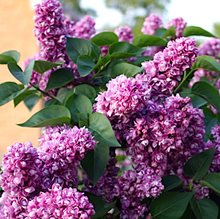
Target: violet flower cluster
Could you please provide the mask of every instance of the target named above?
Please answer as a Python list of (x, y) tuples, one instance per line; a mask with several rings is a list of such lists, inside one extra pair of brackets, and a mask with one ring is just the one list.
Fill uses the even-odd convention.
[(90, 132), (85, 128), (71, 127), (64, 125), (65, 126), (48, 127), (43, 133), (40, 139), (40, 146), (37, 150), (30, 143), (24, 144), (18, 143), (10, 147), (8, 153), (4, 156), (2, 165), (3, 171), (1, 178), (0, 184), (4, 191), (0, 203), (0, 211), (2, 214), (2, 218), (36, 218), (41, 216), (48, 219), (52, 217), (59, 218), (61, 213), (64, 218), (85, 218), (89, 219), (94, 212), (92, 205), (88, 201), (87, 197), (80, 193), (76, 193), (76, 189), (71, 189), (68, 187), (77, 187), (78, 183), (78, 176), (77, 172), (79, 167), (79, 163), (84, 157), (86, 152), (94, 149), (96, 144)]

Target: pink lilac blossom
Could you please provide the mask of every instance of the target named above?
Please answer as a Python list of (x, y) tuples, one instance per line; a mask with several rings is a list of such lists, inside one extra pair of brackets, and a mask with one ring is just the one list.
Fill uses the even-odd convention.
[(84, 17), (74, 25), (74, 31), (73, 36), (77, 38), (89, 39), (96, 33), (95, 26), (95, 22), (90, 16), (86, 16)]
[(37, 4), (35, 8), (35, 35), (38, 41), (40, 48), (40, 56), (44, 59), (50, 61), (63, 61), (65, 52), (65, 44), (66, 42), (64, 22), (64, 17), (61, 5), (58, 0), (43, 0), (41, 4)]
[(12, 192), (20, 195), (26, 197), (31, 195), (39, 190), (41, 182), (41, 172), (39, 168), (41, 164), (37, 151), (32, 145), (31, 143), (21, 144), (23, 143), (16, 143), (10, 147), (8, 152), (3, 158), (2, 170), (3, 170), (0, 181), (0, 184), (4, 191), (8, 192)]
[(120, 193), (121, 211), (121, 219), (138, 218), (144, 215), (148, 210), (146, 205), (141, 202), (144, 198), (151, 197), (155, 198), (155, 197), (159, 196), (164, 188), (162, 184), (161, 179), (159, 176), (155, 175), (153, 170), (149, 168), (145, 168), (140, 171), (130, 170), (126, 171), (119, 179), (119, 183), (118, 184)]
[(177, 39), (174, 41), (169, 41), (167, 48), (160, 52), (156, 53), (153, 60), (148, 62), (144, 62), (142, 65), (144, 69), (144, 74), (136, 76), (139, 81), (145, 81), (148, 85), (153, 90), (152, 94), (154, 97), (154, 99), (159, 99), (160, 97), (167, 96), (171, 95), (173, 90), (177, 85), (179, 81), (180, 81), (184, 71), (192, 65), (195, 60), (198, 53), (198, 50), (196, 46), (196, 41), (192, 39), (183, 37)]
[(162, 21), (161, 17), (158, 16), (154, 14), (149, 15), (151, 16), (146, 17), (141, 31), (142, 31), (142, 33), (150, 35), (156, 34), (155, 33), (160, 27), (162, 27)]
[(114, 32), (116, 33), (119, 38), (119, 41), (122, 41), (132, 43), (133, 39), (133, 37), (132, 28), (128, 26), (121, 26), (123, 27), (118, 27)]
[(183, 32), (187, 24), (185, 20), (181, 17), (177, 17), (179, 18), (175, 18), (170, 21), (167, 26), (167, 28), (174, 27), (176, 32), (176, 37), (179, 38), (183, 36)]
[(58, 183), (64, 187), (75, 186), (78, 182), (77, 173), (77, 169), (79, 162), (84, 158), (86, 151), (94, 149), (96, 143), (93, 138), (90, 132), (85, 128), (71, 127), (64, 125), (65, 126), (48, 127), (43, 133), (39, 140), (40, 142), (40, 146), (38, 150), (39, 155), (42, 161), (42, 183), (43, 191), (51, 187), (53, 183)]
[(62, 188), (59, 184), (54, 184), (49, 192), (41, 193), (28, 203), (27, 212), (27, 218), (31, 219), (40, 218), (48, 219), (52, 218), (57, 219), (63, 218), (64, 219), (90, 219), (95, 212), (93, 206), (88, 199), (83, 193), (79, 192), (74, 188)]

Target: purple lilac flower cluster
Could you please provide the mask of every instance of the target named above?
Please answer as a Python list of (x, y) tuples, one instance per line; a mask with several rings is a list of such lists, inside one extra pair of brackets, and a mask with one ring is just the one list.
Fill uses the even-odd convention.
[(138, 76), (140, 81), (145, 81), (153, 89), (152, 94), (155, 98), (159, 98), (161, 96), (167, 96), (171, 95), (173, 90), (181, 79), (183, 73), (186, 69), (190, 67), (195, 60), (198, 53), (198, 50), (196, 46), (196, 41), (192, 39), (183, 37), (177, 39), (174, 41), (169, 41), (167, 48), (160, 52), (156, 53), (153, 60), (149, 62), (142, 63), (144, 70), (145, 74)]
[(175, 18), (170, 21), (167, 25), (167, 28), (174, 27), (175, 29), (176, 34), (176, 38), (179, 38), (183, 36), (183, 32), (187, 24), (185, 20), (181, 17), (177, 17), (179, 18)]
[[(2, 215), (0, 218), (27, 218), (35, 218), (39, 213), (36, 208), (32, 213), (31, 209), (35, 207), (41, 209), (46, 208), (44, 218), (51, 218), (54, 208), (59, 204), (60, 210), (57, 206), (57, 214), (52, 216), (55, 218), (60, 218), (58, 214), (61, 213), (66, 217), (63, 218), (69, 218), (68, 214), (76, 216), (70, 218), (85, 218), (89, 219), (94, 210), (88, 202), (87, 198), (80, 193), (77, 193), (75, 189), (64, 189), (71, 187), (77, 187), (78, 183), (77, 174), (79, 163), (85, 156), (86, 151), (94, 149), (96, 143), (91, 134), (86, 128), (71, 127), (64, 125), (65, 126), (48, 127), (43, 133), (40, 139), (40, 147), (37, 149), (33, 147), (31, 143), (24, 144), (18, 143), (11, 146), (8, 153), (3, 157), (3, 172), (1, 176), (0, 184), (4, 191), (3, 195), (0, 202), (0, 207)], [(61, 194), (56, 200), (58, 203), (54, 202), (56, 194)], [(74, 202), (76, 212), (72, 211), (73, 203)], [(51, 196), (51, 199), (47, 203), (46, 198)], [(29, 206), (28, 215), (27, 214), (27, 206)], [(69, 200), (61, 200), (65, 197)], [(52, 190), (52, 194), (47, 192)], [(46, 192), (42, 194), (39, 195), (40, 192)], [(41, 208), (36, 204), (42, 205)], [(70, 201), (71, 205), (67, 205)], [(63, 201), (63, 204), (59, 201)]]
[(132, 28), (128, 26), (120, 26), (122, 27), (117, 27), (119, 28), (115, 29), (115, 32), (119, 38), (119, 41), (122, 41), (131, 43), (133, 41), (133, 37)]
[(155, 33), (160, 27), (162, 27), (162, 21), (161, 17), (156, 15), (157, 14), (151, 14), (150, 16), (146, 17), (142, 28), (142, 33), (150, 35), (156, 34)]
[(27, 218), (31, 219), (42, 218), (63, 218), (80, 219), (78, 218), (86, 219), (90, 219), (95, 212), (93, 207), (90, 203), (88, 199), (83, 193), (79, 192), (74, 188), (63, 188), (58, 184), (54, 184), (51, 189), (47, 192), (43, 193), (36, 197), (28, 203), (27, 212)]

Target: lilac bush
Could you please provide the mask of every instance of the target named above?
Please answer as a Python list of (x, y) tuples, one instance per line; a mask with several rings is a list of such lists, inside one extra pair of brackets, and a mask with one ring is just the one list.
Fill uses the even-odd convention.
[[(7, 82), (0, 84), (0, 106), (12, 100), (15, 106), (22, 102), (31, 110), (37, 100), (42, 99), (44, 104), (43, 109), (36, 113), (25, 122), (19, 125), (25, 127), (42, 127), (42, 132), (39, 138), (39, 146), (33, 147), (31, 143), (16, 143), (9, 147), (8, 153), (4, 155), (0, 180), (2, 191), (0, 202), (0, 218), (5, 219), (54, 218), (75, 219), (105, 218), (142, 219), (177, 219), (192, 218), (200, 219), (208, 216), (212, 219), (219, 218), (220, 195), (220, 133), (219, 114), (220, 110), (219, 77), (220, 70), (219, 57), (219, 40), (214, 35), (199, 27), (189, 26), (183, 18), (174, 18), (165, 25), (157, 14), (153, 14), (145, 19), (142, 29), (142, 34), (138, 36), (133, 35), (132, 28), (128, 26), (117, 27), (114, 32), (107, 31), (96, 33), (94, 19), (87, 15), (75, 22), (66, 17), (58, 0), (44, 0), (35, 7), (35, 34), (39, 47), (39, 53), (25, 62), (23, 69), (18, 66), (19, 53), (13, 50), (0, 54), (0, 64), (6, 64), (10, 72), (19, 82)], [(199, 45), (194, 35), (199, 35), (212, 38)]]

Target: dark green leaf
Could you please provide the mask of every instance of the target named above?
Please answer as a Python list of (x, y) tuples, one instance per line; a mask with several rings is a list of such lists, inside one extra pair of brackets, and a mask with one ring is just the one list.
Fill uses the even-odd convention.
[(184, 30), (183, 36), (184, 35), (185, 37), (192, 36), (201, 36), (212, 37), (216, 37), (213, 34), (200, 27), (194, 26), (187, 26)]
[(139, 35), (141, 36), (137, 36), (134, 40), (134, 45), (140, 47), (157, 46), (165, 46), (167, 45), (167, 41), (164, 40), (164, 39), (157, 36), (149, 35)]
[(112, 58), (126, 58), (138, 55), (139, 54), (141, 54), (142, 50), (139, 48), (133, 45), (126, 42), (119, 42), (112, 44), (109, 49), (109, 54), (110, 54)]
[(14, 100), (14, 105), (15, 107), (27, 97), (31, 95), (36, 93), (36, 90), (24, 90), (22, 93), (17, 96)]
[(210, 56), (204, 55), (203, 56), (199, 56), (196, 58), (196, 62), (194, 64), (192, 68), (194, 69), (198, 69), (200, 68), (210, 71), (220, 72), (220, 65), (216, 60), (216, 59)]
[(109, 146), (115, 147), (113, 146), (119, 147), (121, 146), (118, 141), (117, 141), (113, 130), (109, 121), (105, 115), (96, 112), (96, 113), (91, 114), (89, 118), (89, 128), (92, 130), (93, 134), (93, 135), (97, 135), (101, 137), (101, 138), (105, 140), (105, 144), (106, 144)]
[(216, 204), (216, 203), (209, 199), (204, 199), (200, 200), (192, 199), (190, 203), (192, 208), (193, 212), (197, 219), (216, 219), (218, 218), (218, 214), (219, 210), (217, 205)]
[(72, 72), (71, 69), (65, 68), (61, 68), (63, 69), (59, 69), (52, 73), (50, 77), (47, 85), (46, 90), (50, 90), (52, 89), (59, 88), (69, 83), (74, 80), (74, 77)]
[(57, 94), (56, 97), (61, 103), (65, 103), (63, 104), (65, 105), (66, 100), (74, 93), (72, 89), (67, 88), (63, 87), (65, 88), (61, 88), (59, 89)]
[(104, 173), (105, 170), (109, 159), (109, 147), (101, 142), (98, 142), (93, 151), (91, 151), (87, 152), (85, 157), (82, 161), (81, 163), (89, 178), (94, 185), (96, 184), (96, 183), (99, 179)]
[(36, 60), (34, 66), (34, 70), (37, 72), (42, 74), (43, 73), (55, 67), (57, 67), (63, 64), (62, 62), (52, 62), (41, 60)]
[(95, 89), (91, 86), (87, 84), (83, 84), (79, 85), (75, 87), (74, 88), (74, 93), (78, 95), (84, 95), (88, 97), (91, 101), (92, 102), (94, 102), (95, 99), (97, 94)]
[(96, 219), (100, 218), (99, 219), (103, 217), (106, 213), (114, 207), (115, 203), (116, 202), (109, 203), (105, 202), (101, 197), (98, 197), (88, 193), (86, 193), (86, 195), (89, 199), (90, 203), (92, 203), (94, 207), (95, 213), (94, 217), (93, 215), (92, 218), (92, 219)]
[(124, 62), (119, 63), (114, 65), (113, 66), (111, 70), (112, 76), (115, 77), (119, 75), (123, 74), (129, 77), (133, 77), (134, 76), (142, 71), (142, 68), (135, 65)]
[(216, 111), (220, 112), (220, 97), (219, 92), (215, 87), (208, 83), (204, 81), (199, 81), (194, 84), (191, 90), (192, 94), (194, 94), (204, 99), (210, 104), (214, 106), (218, 110)]
[(118, 41), (118, 36), (113, 32), (102, 32), (97, 34), (90, 40), (94, 43), (99, 46), (111, 45), (112, 44)]
[(206, 186), (215, 192), (220, 195), (220, 173), (210, 173), (206, 175), (201, 182), (202, 185)]
[(75, 62), (75, 63), (77, 62), (77, 58), (81, 55), (87, 55), (92, 57), (93, 59), (98, 60), (100, 53), (100, 49), (94, 44), (90, 41), (82, 39), (74, 38), (67, 38), (67, 42), (66, 47), (67, 53), (71, 60)]
[(7, 51), (1, 54), (0, 55), (0, 64), (3, 64), (16, 63), (19, 61), (20, 57), (20, 53), (14, 50), (9, 50), (11, 51)]
[(182, 183), (178, 176), (172, 175), (167, 175), (169, 176), (164, 176), (162, 179), (162, 183), (164, 186), (166, 191), (172, 190), (173, 189), (179, 187)]
[(77, 63), (76, 63), (81, 77), (84, 77), (91, 73), (96, 65), (93, 60), (93, 58), (87, 55), (82, 55), (77, 58)]
[(74, 122), (79, 123), (80, 120), (87, 122), (88, 122), (89, 115), (92, 114), (92, 104), (90, 100), (85, 96), (84, 95), (80, 95), (72, 94), (67, 100), (65, 104), (68, 109), (69, 109), (71, 114), (71, 118)]
[(0, 84), (0, 106), (3, 105), (17, 97), (22, 91), (23, 93), (23, 90), (20, 90), (19, 86), (16, 83), (12, 82), (7, 82)]
[(34, 64), (35, 61), (30, 61), (30, 62), (24, 71), (23, 73), (22, 69), (15, 63), (10, 63), (8, 64), (8, 68), (12, 75), (23, 84), (26, 85), (29, 83), (33, 72)]
[(29, 110), (31, 111), (38, 101), (39, 101), (40, 97), (36, 94), (32, 94), (28, 96), (24, 99), (24, 103)]
[(184, 173), (188, 176), (192, 177), (194, 180), (198, 180), (205, 176), (206, 175), (211, 164), (214, 156), (215, 150), (214, 148), (211, 148), (193, 156), (193, 157), (188, 160), (184, 166)]
[(66, 107), (59, 105), (52, 105), (43, 109), (36, 113), (29, 119), (25, 122), (17, 125), (24, 127), (39, 127), (52, 126), (67, 123), (69, 123), (71, 118), (71, 115), (69, 111)]
[(193, 195), (193, 193), (189, 192), (164, 192), (163, 194), (156, 199), (152, 201), (150, 208), (151, 216), (152, 214), (153, 219), (176, 219), (181, 218), (181, 217), (184, 213)]

